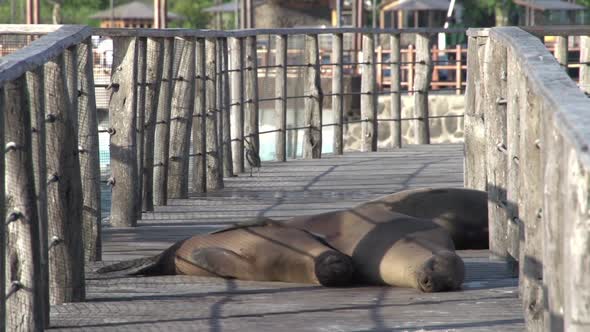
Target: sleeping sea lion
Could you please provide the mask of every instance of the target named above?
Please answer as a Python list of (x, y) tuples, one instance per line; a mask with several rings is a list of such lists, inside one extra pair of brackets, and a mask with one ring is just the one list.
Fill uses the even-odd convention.
[(126, 261), (101, 268), (96, 272), (101, 273), (123, 271), (129, 275), (188, 275), (232, 278), (245, 280), (274, 281), (319, 284), (326, 286), (344, 286), (350, 283), (353, 273), (353, 264), (349, 257), (328, 246), (310, 233), (299, 229), (286, 227), (269, 219), (263, 219), (255, 222), (228, 228), (208, 234), (197, 235), (178, 242), (156, 256)]
[(430, 219), (448, 231), (452, 238), (456, 249), (487, 249), (489, 245), (488, 224), (488, 211), (487, 192), (477, 190), (461, 188), (422, 188), (402, 191), (376, 199), (375, 201), (387, 203), (392, 210), (400, 213), (419, 218)]
[(395, 212), (385, 203), (377, 201), (363, 204), (347, 210), (331, 212), (310, 216), (296, 217), (285, 222), (287, 225), (303, 229), (322, 237), (331, 246), (352, 258), (355, 270), (355, 281), (370, 284), (384, 284), (402, 287), (412, 287), (425, 292), (447, 291), (459, 289), (464, 279), (465, 270), (463, 261), (455, 252), (453, 243), (448, 233), (443, 228), (429, 220), (416, 218)]

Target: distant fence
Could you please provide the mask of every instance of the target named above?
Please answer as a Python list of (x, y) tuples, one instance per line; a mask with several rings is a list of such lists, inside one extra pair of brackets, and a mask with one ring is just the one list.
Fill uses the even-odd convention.
[[(538, 27), (530, 30), (538, 36), (552, 34), (557, 36), (557, 61), (537, 37), (517, 28), (494, 28), (487, 30), (470, 30), (469, 37), (467, 103), (465, 121), (465, 186), (487, 191), (489, 198), (490, 251), (495, 255), (508, 261), (510, 267), (518, 271), (527, 331), (587, 331), (590, 327), (590, 209), (590, 83), (590, 27), (556, 28)], [(580, 79), (579, 88), (566, 73), (567, 36), (581, 36)]]

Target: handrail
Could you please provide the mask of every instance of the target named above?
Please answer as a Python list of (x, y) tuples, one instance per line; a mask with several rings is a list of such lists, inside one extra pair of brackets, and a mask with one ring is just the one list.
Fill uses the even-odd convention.
[[(86, 26), (76, 25), (71, 26), (60, 26), (54, 31), (32, 42), (26, 47), (0, 58), (0, 86), (19, 77), (27, 72), (45, 64), (47, 61), (63, 53), (63, 51), (70, 47), (78, 44), (92, 35), (92, 28)], [(4, 27), (0, 25), (0, 30)], [(40, 28), (38, 31), (44, 30)]]

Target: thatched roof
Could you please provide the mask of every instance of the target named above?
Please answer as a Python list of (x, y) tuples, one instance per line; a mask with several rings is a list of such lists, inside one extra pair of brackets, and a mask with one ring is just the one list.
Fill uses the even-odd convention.
[[(134, 1), (118, 6), (114, 7), (112, 12), (111, 9), (106, 9), (95, 14), (90, 18), (97, 19), (106, 20), (111, 18), (111, 13), (113, 14), (113, 18), (118, 19), (140, 19), (145, 20), (154, 18), (154, 10), (153, 5), (149, 5), (145, 3), (138, 1)], [(182, 17), (172, 12), (168, 12), (168, 20), (180, 19)]]
[(549, 10), (567, 10), (565, 11), (585, 9), (587, 8), (583, 6), (573, 3), (557, 0), (532, 0), (534, 1), (526, 0), (514, 0), (514, 3), (521, 6), (532, 8), (536, 10), (544, 11)]

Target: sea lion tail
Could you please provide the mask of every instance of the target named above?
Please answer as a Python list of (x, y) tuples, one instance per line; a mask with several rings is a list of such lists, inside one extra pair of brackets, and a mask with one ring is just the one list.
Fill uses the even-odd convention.
[(160, 259), (162, 254), (154, 256), (124, 261), (99, 268), (96, 272), (100, 274), (115, 272), (125, 271), (125, 275), (146, 275), (155, 274), (159, 271)]

